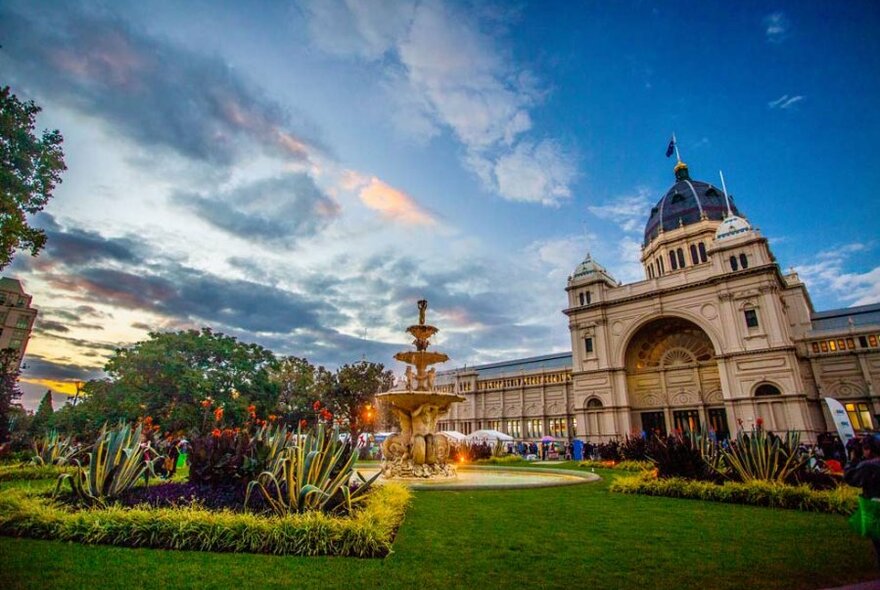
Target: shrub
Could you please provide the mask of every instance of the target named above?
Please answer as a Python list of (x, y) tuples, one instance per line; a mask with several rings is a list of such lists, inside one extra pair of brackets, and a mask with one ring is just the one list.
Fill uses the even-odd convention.
[(682, 477), (701, 480), (709, 478), (709, 470), (695, 436), (689, 433), (688, 435), (678, 434), (671, 434), (665, 437), (654, 436), (648, 441), (647, 450), (647, 455), (655, 465), (661, 478)]
[(362, 478), (357, 487), (350, 487), (357, 455), (351, 444), (339, 441), (338, 431), (327, 432), (321, 424), (315, 434), (297, 435), (295, 444), (282, 450), (269, 470), (260, 473), (256, 480), (249, 482), (245, 499), (246, 506), (253, 491), (257, 489), (274, 512), (280, 515), (313, 511), (332, 512), (338, 510), (349, 512), (356, 503), (363, 500), (372, 483), (378, 478), (381, 472), (377, 472), (369, 481)]
[(521, 456), (514, 454), (507, 454), (509, 455), (496, 456), (486, 459), (481, 459), (474, 462), (478, 464), (495, 465), (502, 465), (526, 463), (526, 462)]
[(247, 433), (227, 429), (221, 430), (215, 429), (210, 433), (192, 438), (190, 442), (189, 460), (190, 464), (189, 481), (195, 484), (223, 485), (247, 482), (248, 468), (254, 465), (247, 462), (252, 450), (251, 437)]
[(620, 461), (622, 457), (620, 451), (620, 444), (617, 440), (613, 440), (606, 443), (601, 443), (597, 445), (597, 452), (600, 459), (607, 461)]
[(833, 490), (823, 491), (814, 490), (804, 485), (794, 486), (786, 484), (754, 480), (747, 482), (735, 482), (729, 481), (722, 484), (678, 478), (657, 479), (645, 474), (618, 477), (610, 486), (611, 491), (621, 493), (640, 494), (770, 507), (849, 515), (856, 509), (859, 490), (848, 486), (841, 486)]
[(578, 463), (578, 467), (589, 468), (600, 468), (611, 469), (619, 471), (628, 471), (632, 472), (647, 471), (651, 471), (655, 469), (655, 465), (650, 461), (619, 461), (621, 462), (585, 460)]
[(627, 461), (648, 461), (648, 438), (641, 436), (627, 436), (620, 445), (619, 450), (621, 458)]
[(109, 431), (105, 423), (101, 430), (93, 451), (88, 453), (89, 463), (84, 468), (79, 461), (74, 459), (77, 468), (71, 473), (61, 474), (56, 487), (56, 494), (65, 480), (69, 481), (73, 492), (83, 503), (103, 505), (114, 499), (134, 485), (138, 479), (152, 471), (152, 466), (145, 458), (145, 452), (149, 447), (141, 446), (142, 429), (140, 425), (134, 430), (127, 424), (121, 424)]
[(56, 430), (52, 430), (45, 437), (35, 440), (33, 444), (34, 455), (32, 460), (35, 464), (44, 465), (65, 465), (71, 462), (74, 457), (77, 453), (77, 449), (72, 442), (71, 437), (61, 437)]
[(328, 555), (367, 557), (383, 557), (390, 552), (395, 531), (402, 521), (411, 494), (405, 486), (388, 484), (376, 489), (359, 509), (349, 517), (336, 517), (317, 512), (290, 515), (279, 518), (225, 510), (211, 511), (200, 507), (152, 509), (142, 507), (130, 509), (115, 505), (78, 510), (73, 510), (24, 490), (9, 490), (0, 494), (0, 534), (15, 536), (122, 546), (188, 550), (244, 552), (307, 556)]
[(799, 432), (787, 432), (784, 438), (758, 427), (749, 433), (739, 432), (735, 440), (730, 441), (729, 446), (717, 446), (717, 454), (708, 455), (707, 462), (713, 470), (725, 477), (738, 481), (747, 482), (756, 480), (775, 482), (784, 482), (793, 478), (807, 463), (808, 457), (806, 453), (799, 451)]

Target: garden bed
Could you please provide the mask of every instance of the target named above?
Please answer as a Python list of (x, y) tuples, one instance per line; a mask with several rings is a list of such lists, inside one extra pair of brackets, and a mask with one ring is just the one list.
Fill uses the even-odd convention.
[(143, 505), (131, 508), (116, 505), (105, 508), (76, 509), (31, 491), (17, 489), (0, 492), (0, 535), (123, 546), (222, 552), (241, 552), (309, 556), (323, 555), (369, 557), (383, 557), (390, 552), (395, 533), (403, 518), (412, 494), (403, 486), (389, 484), (373, 490), (360, 508), (350, 516), (338, 517), (316, 512), (280, 517), (211, 509), (196, 505), (167, 508), (153, 508)]
[(611, 491), (628, 494), (637, 494), (769, 507), (847, 515), (852, 514), (857, 506), (858, 489), (847, 486), (841, 486), (832, 490), (815, 490), (805, 485), (793, 485), (756, 481), (747, 483), (727, 482), (720, 484), (674, 477), (670, 478), (657, 478), (644, 474), (618, 476), (610, 486)]

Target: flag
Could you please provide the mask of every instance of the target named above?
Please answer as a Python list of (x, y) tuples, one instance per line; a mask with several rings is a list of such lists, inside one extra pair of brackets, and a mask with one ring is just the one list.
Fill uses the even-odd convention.
[(671, 156), (674, 152), (675, 148), (675, 139), (674, 135), (673, 135), (669, 142), (666, 152), (666, 156), (667, 158)]

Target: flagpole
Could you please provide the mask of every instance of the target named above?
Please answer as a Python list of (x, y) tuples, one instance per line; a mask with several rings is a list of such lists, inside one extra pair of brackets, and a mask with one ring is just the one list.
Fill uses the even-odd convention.
[(678, 162), (681, 163), (681, 159), (678, 146), (674, 131), (672, 135), (673, 140), (673, 144), (675, 151), (676, 157)]
[(720, 169), (719, 171), (720, 179), (721, 179), (722, 187), (724, 193), (727, 210), (727, 217), (731, 217), (731, 212), (729, 199), (724, 178), (723, 173)]

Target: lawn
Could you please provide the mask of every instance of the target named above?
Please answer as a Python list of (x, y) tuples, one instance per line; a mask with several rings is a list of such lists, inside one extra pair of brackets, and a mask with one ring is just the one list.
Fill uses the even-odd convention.
[(243, 587), (386, 588), (508, 588), (529, 587), (566, 588), (825, 588), (879, 577), (870, 544), (852, 534), (841, 516), (652, 497), (612, 494), (606, 489), (612, 472), (601, 472), (606, 481), (568, 487), (506, 491), (418, 492), (395, 541), (394, 553), (384, 560), (276, 557), (264, 555), (197, 553), (78, 545), (47, 541), (0, 538), (0, 585), (4, 588), (214, 588)]

